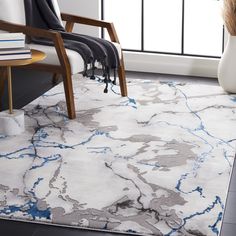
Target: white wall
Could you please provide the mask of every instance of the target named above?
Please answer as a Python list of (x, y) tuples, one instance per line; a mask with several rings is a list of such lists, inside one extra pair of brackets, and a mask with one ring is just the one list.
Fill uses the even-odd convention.
[(219, 59), (206, 58), (197, 57), (181, 56), (177, 56), (164, 54), (144, 53), (128, 52), (124, 52), (124, 57), (126, 68), (126, 70), (133, 71), (148, 72), (165, 74), (184, 75), (193, 76), (210, 77), (214, 78), (217, 77), (217, 71)]
[[(61, 12), (70, 13), (70, 14), (79, 15), (92, 18), (99, 19), (100, 15), (100, 1), (98, 0), (58, 0)], [(88, 34), (94, 36), (98, 36), (99, 34), (99, 29), (96, 27), (91, 27), (79, 25), (79, 27), (76, 23), (74, 30), (74, 32), (77, 32), (83, 34)]]

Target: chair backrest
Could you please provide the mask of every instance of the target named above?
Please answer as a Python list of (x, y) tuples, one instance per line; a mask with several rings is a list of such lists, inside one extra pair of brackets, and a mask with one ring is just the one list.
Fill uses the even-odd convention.
[(25, 13), (24, 4), (24, 0), (0, 0), (0, 20), (8, 21), (8, 22), (21, 24), (25, 25)]
[[(24, 0), (0, 0), (0, 20), (8, 21), (8, 22), (20, 24), (26, 25), (25, 15)], [(53, 4), (55, 11), (62, 25), (62, 23), (59, 6), (57, 0), (51, 0)]]
[(55, 13), (56, 11), (57, 16), (60, 21), (62, 26), (63, 26), (62, 20), (61, 17), (61, 13), (58, 2), (57, 0), (51, 0), (54, 7)]

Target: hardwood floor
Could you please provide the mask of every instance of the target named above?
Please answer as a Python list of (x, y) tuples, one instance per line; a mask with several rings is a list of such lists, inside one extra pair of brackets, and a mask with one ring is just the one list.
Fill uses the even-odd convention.
[[(17, 69), (18, 70), (13, 70), (13, 86), (14, 108), (20, 108), (27, 104), (48, 90), (52, 87), (51, 79), (52, 77), (50, 74), (41, 72), (25, 71)], [(70, 236), (117, 236), (117, 234), (106, 233), (93, 231), (83, 230), (68, 228), (44, 225), (4, 220), (0, 220), (0, 236)], [(223, 220), (223, 224), (221, 232), (221, 236), (236, 236), (236, 166), (234, 165), (227, 201), (225, 214)], [(199, 81), (203, 81), (206, 83), (216, 83), (216, 79), (211, 79), (191, 77), (152, 74), (131, 72), (127, 74), (129, 78), (152, 79), (171, 80), (176, 79), (174, 80), (183, 81), (190, 80), (198, 82)], [(3, 109), (7, 109), (7, 105), (6, 92), (4, 95)]]

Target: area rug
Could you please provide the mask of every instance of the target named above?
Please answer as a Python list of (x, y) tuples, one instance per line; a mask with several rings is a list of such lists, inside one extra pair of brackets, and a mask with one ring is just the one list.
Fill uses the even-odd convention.
[(0, 135), (0, 218), (38, 222), (130, 234), (147, 235), (164, 235), (168, 236), (191, 235), (206, 236), (219, 235), (235, 152), (236, 134), (236, 96), (225, 94), (217, 84), (166, 82), (147, 80), (128, 80), (129, 97), (120, 97), (118, 86), (111, 86), (108, 94), (103, 93), (104, 84), (99, 81), (92, 81), (81, 78), (74, 81), (77, 115), (76, 120), (68, 120), (63, 90), (63, 86), (59, 85), (25, 107), (26, 130), (22, 135), (10, 137)]

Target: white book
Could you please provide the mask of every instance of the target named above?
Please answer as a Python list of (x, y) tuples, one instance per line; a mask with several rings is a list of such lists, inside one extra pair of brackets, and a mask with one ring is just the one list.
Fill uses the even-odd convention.
[(8, 40), (6, 41), (1, 41), (0, 39), (0, 49), (4, 49), (17, 48), (24, 48), (25, 44), (24, 40), (20, 40), (12, 41), (13, 40), (9, 41)]
[(23, 54), (18, 54), (4, 55), (0, 55), (0, 61), (3, 60), (17, 60), (24, 59), (28, 59), (32, 58), (31, 53), (21, 53)]
[(6, 49), (0, 49), (0, 55), (9, 54), (13, 54), (26, 53), (30, 53), (31, 51), (29, 47), (27, 46), (23, 47), (25, 48), (14, 48), (8, 49), (10, 48)]
[(0, 33), (0, 40), (11, 40), (18, 39), (23, 40), (25, 39), (25, 35), (22, 33)]
[(0, 49), (18, 48), (23, 48), (25, 45), (25, 35), (21, 33), (1, 33), (0, 36)]

